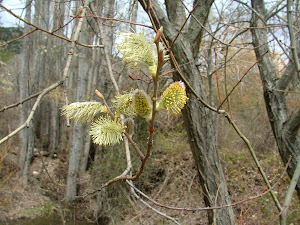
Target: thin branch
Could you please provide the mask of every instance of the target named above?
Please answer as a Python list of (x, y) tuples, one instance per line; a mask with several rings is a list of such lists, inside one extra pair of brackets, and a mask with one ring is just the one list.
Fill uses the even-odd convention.
[[(130, 24), (135, 25), (142, 26), (148, 28), (153, 29), (153, 27), (143, 24), (139, 23), (137, 23), (125, 20), (113, 18), (109, 18), (96, 15), (92, 14), (84, 16), (85, 17), (100, 18), (98, 19), (107, 20), (116, 21)], [(72, 16), (72, 18), (81, 18), (81, 16)], [(94, 10), (93, 14), (95, 12)]]
[[(237, 45), (233, 45), (229, 43), (227, 43), (223, 41), (218, 38), (203, 25), (197, 18), (198, 17), (193, 16), (195, 15), (193, 13), (192, 16), (195, 20), (200, 26), (203, 29), (214, 39), (222, 44), (227, 46), (231, 46), (237, 48), (241, 48), (241, 47)], [(187, 11), (189, 11), (188, 8), (187, 8), (182, 0), (180, 0), (184, 6)]]
[[(273, 10), (274, 10), (280, 6), (283, 2), (285, 0), (281, 0), (275, 3), (274, 4), (269, 10), (267, 13), (269, 15), (274, 13)], [(275, 13), (277, 11), (276, 9)]]
[[(128, 74), (128, 77), (132, 80), (136, 80), (144, 82), (152, 81), (153, 79), (154, 78), (144, 79), (146, 80), (139, 78), (135, 78), (132, 76)], [(173, 70), (168, 71), (158, 76), (161, 77), (165, 76), (171, 73), (177, 72), (177, 71), (173, 69)]]
[(262, 193), (252, 197), (247, 197), (246, 199), (238, 201), (234, 203), (226, 205), (221, 206), (209, 207), (196, 208), (182, 207), (178, 207), (168, 206), (160, 203), (151, 198), (142, 192), (133, 185), (128, 181), (125, 182), (133, 188), (142, 196), (156, 205), (167, 209), (179, 211), (193, 211), (191, 212), (198, 211), (204, 211), (213, 210), (224, 209), (224, 208), (236, 206), (249, 201), (260, 198), (266, 195), (272, 191), (275, 186), (275, 185), (266, 191)]
[[(151, 206), (142, 199), (136, 194), (135, 190), (139, 190), (132, 184), (132, 182), (126, 180), (126, 182), (130, 187), (132, 194), (141, 202), (147, 207), (149, 208), (160, 215), (170, 220), (176, 224), (180, 225), (180, 224), (177, 220), (172, 217), (169, 216), (162, 212)], [(140, 190), (139, 193), (141, 192)]]
[[(64, 94), (65, 104), (68, 105), (67, 84), (68, 86), (68, 73), (73, 57), (75, 46), (79, 36), (83, 22), (83, 18), (80, 18), (71, 41), (71, 49), (69, 50), (67, 60), (66, 65), (63, 72), (64, 90)], [(79, 12), (81, 12), (80, 15), (83, 16), (85, 15), (87, 6), (84, 6), (82, 10)], [(69, 127), (70, 125), (69, 118), (67, 118), (67, 126)]]
[(272, 13), (267, 15), (266, 18), (268, 20), (274, 16), (275, 15), (276, 15), (286, 7), (286, 4), (284, 5)]
[[(26, 24), (36, 28), (37, 29), (54, 36), (69, 42), (72, 42), (72, 40), (66, 37), (59, 35), (53, 32), (57, 31), (58, 30), (52, 31), (52, 32), (42, 28), (25, 20), (11, 11), (1, 4), (0, 5), (1, 9), (2, 8), (10, 14), (12, 15)], [(76, 40), (75, 43), (78, 45), (85, 47), (92, 48), (96, 46), (94, 45), (90, 45), (81, 43)], [(95, 47), (104, 47), (101, 45), (99, 45)]]
[(4, 44), (0, 45), (0, 47), (6, 46), (7, 45), (11, 43), (12, 42), (16, 41), (25, 37), (33, 33), (38, 30), (37, 28), (23, 35), (13, 39), (6, 41)]
[(245, 137), (233, 121), (230, 116), (226, 111), (224, 114), (228, 121), (233, 127), (239, 136), (240, 136), (247, 146), (250, 152), (253, 159), (254, 159), (255, 163), (258, 168), (261, 175), (262, 175), (263, 179), (267, 186), (270, 191), (270, 193), (275, 204), (279, 212), (282, 210), (282, 207), (279, 202), (275, 194), (272, 190), (270, 183), (263, 169), (260, 164), (254, 151), (251, 145), (249, 140)]
[(41, 92), (32, 108), (30, 113), (26, 121), (19, 127), (8, 135), (2, 139), (0, 141), (0, 145), (18, 133), (25, 128), (28, 127), (30, 122), (33, 118), (35, 111), (37, 108), (40, 102), (44, 96), (45, 95), (59, 86), (63, 84), (63, 82), (62, 80), (58, 82), (45, 89)]
[(176, 36), (172, 42), (170, 46), (171, 49), (178, 37), (181, 33), (183, 29), (190, 17), (199, 5), (200, 4), (200, 0), (198, 0), (198, 1), (195, 5), (193, 9), (190, 11), (188, 16), (182, 25), (179, 31), (178, 31)]
[[(100, 34), (100, 39), (104, 47), (104, 52), (106, 61), (108, 68), (109, 75), (114, 86), (116, 92), (119, 96), (119, 88), (113, 74), (112, 68), (112, 64), (108, 53), (106, 41), (104, 37), (104, 33), (102, 24), (97, 20), (96, 21), (97, 25), (98, 23)], [(90, 4), (90, 8), (97, 18), (96, 10), (94, 8), (93, 4)]]
[[(239, 0), (233, 0), (239, 3), (244, 5), (252, 11), (253, 11), (256, 16), (263, 22), (265, 26), (267, 26), (267, 22), (265, 20), (264, 16), (260, 15), (257, 11), (246, 3), (243, 2)], [(268, 28), (269, 33), (271, 34), (276, 41), (280, 47), (281, 49), (288, 58), (291, 59), (289, 55), (283, 47), (280, 41), (276, 36), (271, 30), (272, 29)]]
[(4, 112), (4, 111), (14, 107), (16, 107), (21, 104), (22, 104), (27, 101), (31, 100), (31, 99), (39, 96), (42, 92), (42, 91), (39, 92), (34, 94), (21, 101), (18, 102), (10, 105), (9, 106), (5, 106), (4, 108), (0, 110), (0, 112)]
[(274, 88), (269, 88), (270, 90), (274, 90), (280, 92), (287, 93), (296, 94), (300, 94), (300, 92), (294, 91), (290, 91), (282, 90)]
[(283, 211), (280, 217), (280, 223), (281, 225), (285, 225), (286, 223), (288, 209), (291, 203), (292, 197), (293, 197), (293, 193), (297, 184), (300, 174), (300, 156), (298, 156), (298, 161), (297, 166), (294, 173), (289, 186), (287, 193), (286, 193), (283, 205)]
[(267, 50), (267, 51), (263, 53), (259, 59), (251, 66), (248, 69), (244, 74), (235, 85), (231, 90), (229, 93), (218, 107), (219, 108), (217, 109), (218, 111), (227, 99), (232, 93), (235, 89), (242, 81), (243, 79), (253, 67), (257, 64), (262, 60), (263, 56), (269, 52), (269, 50)]

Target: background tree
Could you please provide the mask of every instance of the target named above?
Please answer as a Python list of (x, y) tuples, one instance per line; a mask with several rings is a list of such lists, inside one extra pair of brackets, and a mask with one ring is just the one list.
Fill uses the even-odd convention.
[[(294, 43), (294, 46), (291, 45), (291, 50), (287, 49), (288, 53), (288, 62), (283, 72), (277, 70), (276, 65), (272, 57), (270, 47), (268, 43), (269, 36), (277, 38), (271, 29), (266, 28), (264, 29), (253, 29), (251, 30), (256, 57), (260, 58), (262, 54), (268, 51), (269, 53), (264, 56), (262, 61), (259, 65), (259, 71), (264, 90), (264, 97), (270, 123), (275, 137), (279, 152), (284, 164), (288, 162), (290, 157), (292, 157), (291, 163), (289, 164), (288, 171), (290, 177), (292, 177), (295, 171), (300, 153), (299, 131), (300, 123), (300, 114), (299, 105), (295, 107), (297, 111), (291, 112), (291, 108), (287, 103), (286, 98), (289, 90), (297, 87), (300, 78), (299, 73), (299, 67), (296, 62), (299, 61), (299, 34), (294, 37), (290, 36), (290, 44)], [(260, 28), (264, 28), (272, 18), (285, 8), (281, 8), (281, 5), (274, 9), (267, 11), (265, 6), (265, 2), (253, 0), (252, 3), (252, 13), (251, 26)], [(294, 29), (298, 27), (299, 21), (298, 22), (299, 17), (292, 15), (288, 15), (292, 13), (292, 7), (286, 9), (289, 26), (288, 29)], [(297, 187), (298, 196), (300, 197), (300, 180), (298, 180)], [(274, 43), (276, 40), (272, 39)]]
[[(33, 152), (34, 144), (33, 123), (31, 122), (28, 126), (28, 128), (23, 130), (20, 135), (21, 135), (21, 139), (19, 151), (19, 164), (21, 171), (22, 180), (25, 185), (27, 185), (28, 179), (28, 175), (31, 159)], [(30, 59), (32, 56), (32, 41), (29, 36), (23, 39), (23, 52), (22, 67), (20, 76), (19, 80), (20, 96), (20, 101), (31, 95), (31, 91), (36, 91), (31, 89), (32, 85), (30, 78)], [(26, 120), (30, 112), (30, 102), (21, 105), (20, 110), (20, 124), (23, 124)], [(26, 9), (25, 19), (30, 22), (31, 20), (31, 1), (27, 0), (26, 3), (27, 8)], [(25, 28), (24, 32), (27, 33), (30, 31), (30, 26), (26, 25), (25, 24)]]

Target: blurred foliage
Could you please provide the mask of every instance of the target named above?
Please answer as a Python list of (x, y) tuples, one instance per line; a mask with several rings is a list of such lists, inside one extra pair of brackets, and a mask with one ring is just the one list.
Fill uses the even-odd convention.
[[(0, 49), (0, 61), (7, 62), (16, 54), (18, 54), (21, 52), (22, 42), (21, 40), (18, 40), (13, 42), (8, 45), (6, 45)], [(23, 33), (21, 29), (22, 28), (10, 27), (0, 27), (0, 45), (4, 44), (6, 42), (22, 35)]]

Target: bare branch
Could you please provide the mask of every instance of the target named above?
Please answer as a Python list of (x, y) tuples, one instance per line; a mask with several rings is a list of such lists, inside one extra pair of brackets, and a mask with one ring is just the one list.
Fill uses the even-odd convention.
[[(113, 83), (116, 93), (119, 94), (119, 88), (113, 74), (112, 68), (112, 64), (109, 56), (105, 41), (104, 37), (104, 33), (102, 25), (97, 19), (96, 22), (98, 24), (101, 37), (102, 38), (100, 38), (104, 47), (104, 49), (105, 57), (108, 68), (109, 73), (111, 80)], [(97, 17), (96, 11), (95, 10), (92, 3), (91, 5), (90, 3), (90, 9), (92, 10), (96, 17)]]
[[(95, 15), (92, 14), (84, 16), (85, 17), (100, 18), (98, 19), (105, 20), (117, 21), (119, 22), (126, 23), (134, 25), (136, 25), (152, 29), (154, 28), (152, 26), (144, 25), (146, 24), (137, 23), (125, 20), (113, 18), (109, 18), (96, 15), (95, 13), (97, 11), (93, 10), (94, 12), (93, 12)], [(73, 18), (83, 18), (80, 16), (73, 16)]]
[[(11, 11), (1, 4), (0, 5), (1, 9), (2, 8), (9, 13), (15, 17), (28, 25), (29, 25), (36, 28), (36, 29), (54, 36), (69, 42), (72, 42), (72, 40), (66, 37), (59, 35), (55, 33), (58, 30), (52, 31), (53, 32), (44, 29), (25, 20)], [(75, 42), (76, 44), (81, 46), (90, 48), (97, 47), (104, 47), (101, 45), (96, 45), (98, 46), (85, 44), (79, 42), (76, 40)], [(60, 27), (59, 29), (61, 29)]]
[(18, 102), (10, 105), (9, 106), (5, 106), (4, 108), (0, 110), (0, 112), (4, 112), (4, 111), (17, 106), (24, 103), (24, 102), (28, 101), (33, 98), (37, 97), (43, 92), (41, 91), (39, 92), (34, 94), (21, 101)]
[(218, 111), (227, 99), (232, 93), (236, 87), (240, 84), (243, 79), (254, 66), (262, 60), (263, 56), (269, 52), (268, 49), (266, 52), (261, 55), (260, 59), (257, 60), (253, 65), (248, 68), (248, 69), (244, 74), (234, 86), (227, 96), (225, 98), (218, 107), (218, 109), (217, 109)]
[(288, 209), (291, 203), (292, 197), (293, 197), (293, 193), (297, 184), (300, 174), (300, 158), (298, 155), (298, 163), (292, 178), (287, 192), (284, 200), (282, 213), (280, 217), (280, 224), (282, 225), (286, 225), (287, 215)]
[[(73, 57), (75, 46), (77, 42), (82, 25), (83, 21), (83, 18), (80, 18), (78, 24), (71, 40), (71, 49), (69, 50), (67, 60), (66, 65), (63, 72), (64, 90), (64, 92), (65, 104), (68, 105), (67, 86), (68, 80), (68, 73)], [(86, 12), (86, 6), (85, 5), (81, 11), (80, 16), (84, 16)], [(67, 118), (67, 126), (69, 127), (70, 125), (69, 118)]]
[(40, 102), (44, 96), (45, 95), (59, 86), (63, 84), (63, 82), (62, 80), (58, 82), (43, 90), (37, 99), (31, 110), (31, 111), (26, 121), (18, 128), (2, 139), (0, 141), (0, 145), (18, 133), (25, 128), (28, 127), (30, 122), (33, 118), (35, 111), (40, 103)]
[(248, 197), (243, 200), (238, 201), (229, 205), (218, 206), (212, 207), (194, 208), (182, 207), (178, 207), (168, 206), (160, 203), (151, 198), (142, 192), (133, 185), (128, 181), (125, 182), (132, 187), (137, 192), (142, 196), (156, 205), (167, 209), (179, 211), (201, 211), (216, 210), (234, 206), (236, 206), (241, 204), (255, 199), (260, 198), (266, 195), (275, 188), (275, 185), (272, 186), (271, 189), (269, 189), (262, 193), (252, 197)]
[[(170, 220), (176, 224), (180, 225), (180, 223), (172, 217), (171, 217), (151, 206), (142, 199), (136, 194), (135, 190), (138, 190), (140, 194), (141, 193), (143, 193), (133, 185), (132, 182), (126, 180), (126, 182), (130, 187), (132, 194), (141, 202), (147, 207), (149, 208), (160, 215)], [(143, 194), (145, 195), (144, 192)]]
[[(178, 31), (176, 36), (172, 42), (170, 46), (171, 49), (172, 47), (180, 34), (185, 26), (191, 15), (192, 15), (199, 5), (200, 1), (199, 0), (191, 11), (190, 11), (188, 16), (182, 25), (179, 31)], [(175, 4), (177, 4), (176, 2)]]
[[(243, 2), (239, 0), (233, 0), (235, 1), (246, 6), (248, 8), (263, 22), (265, 26), (267, 26), (266, 17), (267, 16), (262, 15), (259, 13), (253, 8), (246, 3)], [(268, 30), (275, 40), (280, 47), (281, 49), (290, 60), (290, 56), (289, 55), (283, 47), (281, 43), (278, 39), (274, 33), (274, 31), (273, 33), (269, 27)]]
[(260, 164), (252, 147), (249, 140), (244, 136), (236, 125), (231, 118), (229, 114), (225, 112), (225, 116), (238, 134), (240, 136), (247, 146), (250, 152), (253, 159), (254, 159), (255, 163), (258, 168), (261, 175), (262, 175), (263, 179), (267, 186), (270, 190), (270, 193), (277, 208), (279, 212), (283, 209), (282, 208), (275, 194), (272, 190), (270, 183), (263, 169)]
[(23, 35), (13, 39), (5, 42), (4, 44), (0, 45), (0, 47), (6, 46), (7, 45), (13, 42), (23, 38), (31, 34), (32, 33), (33, 33), (39, 29), (35, 29)]

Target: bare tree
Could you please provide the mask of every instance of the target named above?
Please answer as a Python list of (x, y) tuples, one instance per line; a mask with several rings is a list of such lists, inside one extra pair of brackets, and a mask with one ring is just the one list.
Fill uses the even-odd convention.
[[(264, 97), (269, 119), (282, 161), (286, 164), (291, 156), (292, 160), (288, 168), (288, 173), (290, 177), (292, 177), (296, 168), (298, 161), (298, 157), (300, 154), (300, 142), (298, 133), (300, 125), (300, 109), (298, 108), (296, 112), (292, 113), (290, 111), (286, 99), (286, 91), (292, 86), (292, 82), (296, 80), (299, 73), (299, 66), (297, 69), (295, 61), (299, 58), (294, 58), (291, 50), (288, 55), (289, 61), (285, 69), (280, 78), (280, 73), (277, 69), (271, 55), (270, 47), (268, 43), (268, 35), (275, 37), (271, 30), (265, 27), (273, 12), (268, 12), (265, 7), (265, 2), (260, 0), (252, 0), (252, 13), (251, 26), (259, 28), (257, 29), (252, 29), (253, 46), (255, 47), (255, 53), (257, 58), (260, 58), (265, 52), (269, 51), (269, 53), (264, 56), (263, 59), (259, 65), (259, 69), (264, 91)], [(299, 198), (300, 196), (300, 181), (299, 179), (296, 188)], [(299, 45), (299, 37), (293, 40)], [(293, 25), (288, 29), (294, 29), (294, 25)], [(299, 56), (299, 47), (297, 53)]]

